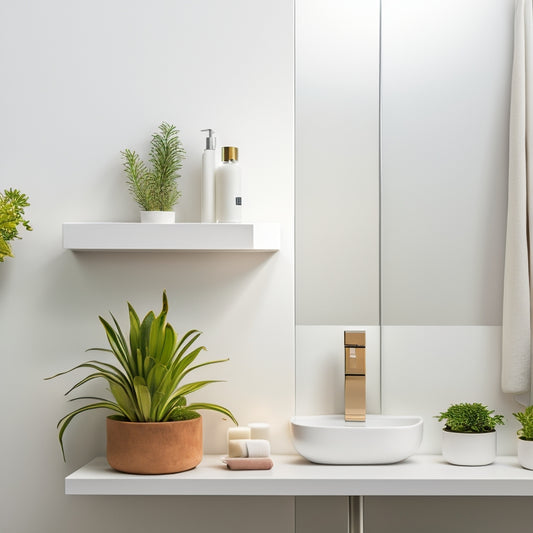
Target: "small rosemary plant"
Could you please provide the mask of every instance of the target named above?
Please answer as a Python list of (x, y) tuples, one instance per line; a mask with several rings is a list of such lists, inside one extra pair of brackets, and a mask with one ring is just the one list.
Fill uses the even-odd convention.
[(489, 411), (487, 407), (479, 403), (463, 403), (459, 404), (454, 404), (449, 407), (447, 411), (440, 413), (440, 416), (435, 416), (439, 421), (446, 420), (445, 426), (444, 430), (455, 432), (482, 433), (490, 432), (494, 430), (496, 425), (504, 424), (504, 420), (502, 415), (492, 415), (494, 410)]
[(181, 193), (177, 186), (177, 180), (180, 176), (179, 171), (182, 167), (182, 161), (185, 157), (185, 151), (179, 138), (179, 132), (174, 125), (163, 122), (159, 127), (159, 131), (152, 136), (149, 158), (150, 168), (145, 164), (141, 158), (134, 150), (125, 149), (122, 153), (124, 170), (127, 175), (127, 182), (133, 198), (142, 209), (148, 211), (171, 211), (173, 207), (179, 200)]
[(3, 262), (5, 257), (14, 257), (9, 242), (15, 239), (20, 239), (19, 232), (19, 226), (22, 225), (26, 230), (31, 231), (32, 229), (28, 221), (23, 218), (24, 212), (24, 208), (30, 205), (28, 201), (28, 196), (15, 189), (6, 189), (2, 194), (0, 191), (0, 262)]

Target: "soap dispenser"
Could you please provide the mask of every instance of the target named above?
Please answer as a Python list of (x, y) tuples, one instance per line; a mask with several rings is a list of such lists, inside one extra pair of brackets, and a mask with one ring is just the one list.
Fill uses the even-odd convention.
[(201, 193), (201, 223), (215, 223), (215, 152), (216, 144), (215, 131), (211, 129), (205, 129), (201, 132), (208, 132), (206, 139), (206, 146), (202, 156), (202, 170)]
[(217, 222), (228, 223), (240, 223), (242, 219), (242, 177), (241, 168), (238, 159), (238, 147), (226, 146), (222, 148), (222, 164), (216, 170), (216, 216)]

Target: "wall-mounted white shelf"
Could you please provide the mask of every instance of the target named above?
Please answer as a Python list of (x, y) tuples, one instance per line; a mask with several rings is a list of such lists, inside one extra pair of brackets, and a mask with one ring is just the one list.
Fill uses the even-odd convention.
[(222, 463), (219, 456), (207, 455), (196, 469), (177, 474), (158, 476), (121, 474), (111, 469), (104, 457), (97, 458), (67, 477), (65, 481), (65, 494), (92, 495), (272, 495), (302, 496), (317, 495), (344, 496), (371, 495), (394, 496), (398, 495), (427, 496), (533, 496), (533, 471), (521, 469), (516, 457), (498, 457), (492, 465), (480, 467), (463, 467), (447, 464), (441, 456), (424, 455), (414, 456), (401, 463), (390, 465), (374, 465), (354, 466), (313, 464), (296, 455), (273, 455), (274, 466), (271, 471), (229, 471)]
[(124, 223), (63, 223), (63, 247), (76, 251), (233, 251), (276, 252), (280, 246), (280, 225), (276, 223), (250, 223), (228, 224), (192, 223), (158, 224)]

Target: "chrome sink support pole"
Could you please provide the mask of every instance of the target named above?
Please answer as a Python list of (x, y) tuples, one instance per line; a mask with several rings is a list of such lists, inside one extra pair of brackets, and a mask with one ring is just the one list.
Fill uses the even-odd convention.
[(349, 533), (364, 533), (364, 503), (363, 496), (349, 496), (349, 503), (348, 507), (349, 517), (348, 524), (349, 522)]

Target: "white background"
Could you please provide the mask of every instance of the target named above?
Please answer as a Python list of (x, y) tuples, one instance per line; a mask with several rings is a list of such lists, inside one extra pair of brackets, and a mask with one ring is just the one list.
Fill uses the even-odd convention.
[[(339, 394), (330, 390), (337, 377), (300, 379), (295, 391), (293, 234), (294, 228), (294, 120), (293, 1), (262, 2), (246, 0), (72, 2), (71, 1), (0, 3), (0, 118), (0, 188), (17, 187), (30, 195), (28, 215), (36, 229), (13, 247), (17, 258), (0, 265), (0, 330), (3, 360), (1, 398), (4, 414), (1, 450), (0, 530), (7, 533), (53, 533), (163, 530), (176, 531), (289, 532), (294, 530), (293, 498), (218, 498), (65, 497), (63, 476), (105, 450), (103, 413), (85, 414), (66, 432), (67, 465), (61, 460), (54, 423), (70, 408), (62, 396), (76, 376), (45, 383), (42, 378), (86, 360), (85, 348), (106, 344), (97, 316), (112, 311), (122, 321), (126, 316), (126, 299), (143, 312), (159, 307), (162, 288), (169, 292), (171, 322), (182, 332), (190, 328), (202, 329), (208, 357), (230, 356), (230, 363), (205, 369), (205, 376), (228, 380), (207, 388), (200, 398), (228, 406), (242, 422), (270, 421), (274, 453), (291, 451), (287, 422), (295, 407), (304, 415), (304, 399), (314, 392), (305, 385), (322, 386), (309, 409), (318, 410), (317, 398), (328, 398), (327, 406), (338, 410)], [(396, 6), (400, 13), (386, 20), (404, 48), (400, 59), (422, 60), (424, 78), (433, 80), (433, 95), (460, 96), (466, 107), (452, 130), (465, 140), (437, 136), (442, 117), (432, 98), (417, 110), (436, 125), (432, 133), (419, 121), (384, 122), (384, 136), (389, 130), (388, 152), (399, 157), (386, 175), (425, 177), (428, 165), (443, 158), (452, 167), (474, 169), (490, 146), (487, 189), (478, 175), (466, 194), (478, 218), (470, 220), (462, 247), (469, 262), (464, 271), (445, 254), (437, 255), (441, 268), (467, 274), (455, 290), (470, 295), (461, 313), (447, 290), (432, 319), (420, 320), (419, 305), (399, 291), (383, 334), (383, 412), (424, 414), (427, 422), (423, 451), (438, 452), (438, 431), (431, 417), (451, 401), (484, 400), (507, 415), (515, 405), (497, 391), (499, 337), (498, 278), (501, 268), (506, 152), (504, 132), (512, 23), (512, 0), (454, 2), (405, 0), (383, 3), (387, 14)], [(127, 147), (146, 153), (150, 135), (164, 119), (178, 126), (188, 156), (182, 175), (183, 199), (177, 209), (178, 221), (199, 221), (200, 164), (205, 128), (217, 129), (218, 143), (239, 146), (246, 187), (245, 220), (281, 222), (282, 246), (277, 254), (72, 253), (61, 248), (62, 221), (136, 221), (138, 209), (126, 192), (119, 151)], [(377, 199), (376, 186), (365, 172), (365, 185), (357, 190), (348, 173), (345, 181), (351, 195), (367, 194), (351, 232), (345, 227), (351, 217), (316, 203), (315, 220), (339, 220), (340, 241), (331, 242), (335, 252), (349, 251), (356, 262), (362, 252), (370, 281), (361, 281), (361, 265), (343, 264), (341, 276), (326, 278), (325, 288), (312, 279), (305, 291), (314, 289), (323, 315), (302, 306), (299, 325), (376, 324), (377, 302), (361, 298), (364, 307), (351, 305), (342, 287), (352, 295), (377, 295), (375, 243), (361, 233), (376, 230), (376, 215), (369, 199)], [(439, 500), (429, 507), (424, 499), (368, 499), (367, 530), (412, 531), (415, 514), (419, 530), (429, 530), (437, 517), (457, 520), (447, 530), (471, 532), (479, 517), (495, 516), (483, 530), (518, 524), (530, 500)], [(333, 156), (334, 133), (316, 128), (335, 164), (334, 174), (359, 161), (367, 172), (374, 172), (376, 147), (372, 143), (354, 159), (352, 142)], [(205, 452), (222, 454), (228, 422), (208, 412), (205, 422)], [(384, 78), (402, 106), (419, 102), (410, 89), (398, 94), (397, 89), (421, 80), (398, 69)], [(480, 89), (500, 103), (498, 109), (481, 99), (494, 114), (472, 114), (465, 96)], [(343, 261), (322, 246), (329, 233), (306, 249), (309, 259), (327, 254), (324, 265)], [(434, 220), (450, 244), (449, 230), (462, 225), (444, 215), (458, 210), (456, 205)], [(353, 136), (359, 143), (376, 137), (376, 126), (365, 119)], [(500, 442), (500, 453), (513, 453), (513, 425), (509, 426)], [(401, 156), (409, 146), (419, 146), (423, 156), (404, 161)], [(410, 243), (409, 216), (394, 225)], [(336, 353), (330, 348), (311, 356), (323, 364)], [(358, 5), (375, 13), (378, 0), (357, 0)], [(495, 227), (483, 224), (495, 199)], [(444, 64), (435, 52), (451, 49), (455, 55)], [(483, 62), (473, 75), (463, 57)], [(439, 190), (445, 189), (449, 167), (439, 173)], [(297, 367), (309, 369), (303, 352), (297, 351)], [(375, 94), (369, 92), (368, 116), (375, 114)], [(318, 186), (326, 192), (329, 174), (321, 172)], [(298, 158), (311, 169), (315, 152)], [(444, 70), (453, 92), (445, 93), (441, 80)], [(372, 77), (366, 89), (375, 86), (375, 69), (365, 63)], [(473, 148), (450, 153), (449, 146), (465, 146)], [(405, 134), (404, 150), (392, 152)], [(402, 273), (410, 276), (411, 254)], [(493, 260), (487, 238), (496, 242)], [(409, 319), (398, 318), (402, 309), (409, 311)], [(348, 165), (334, 158), (344, 152)], [(389, 259), (384, 266), (398, 272)], [(461, 207), (467, 200), (454, 194)]]

